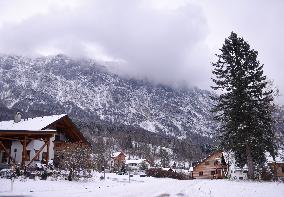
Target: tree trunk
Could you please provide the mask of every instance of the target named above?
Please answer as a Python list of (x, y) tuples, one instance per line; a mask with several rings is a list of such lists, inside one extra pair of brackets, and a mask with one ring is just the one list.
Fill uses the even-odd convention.
[(250, 179), (254, 179), (254, 174), (253, 161), (252, 157), (251, 150), (248, 144), (246, 144), (246, 154), (247, 158), (248, 174), (248, 178)]

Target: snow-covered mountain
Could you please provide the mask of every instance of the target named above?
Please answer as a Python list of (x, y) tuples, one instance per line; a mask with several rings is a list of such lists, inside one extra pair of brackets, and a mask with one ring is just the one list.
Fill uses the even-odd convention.
[(154, 132), (182, 137), (190, 136), (191, 133), (197, 133), (203, 135), (214, 132), (214, 124), (211, 117), (210, 110), (212, 103), (210, 99), (211, 92), (196, 88), (188, 89), (187, 88), (177, 89), (162, 85), (155, 85), (149, 82), (121, 77), (108, 71), (107, 67), (98, 64), (94, 61), (85, 59), (77, 60), (72, 59), (63, 55), (59, 55), (51, 57), (30, 58), (17, 56), (12, 56), (2, 55), (0, 58), (0, 102), (9, 108), (16, 108), (26, 112), (35, 112), (52, 114), (65, 112), (78, 119), (87, 119), (91, 120), (98, 119), (108, 122), (139, 126), (147, 130)]

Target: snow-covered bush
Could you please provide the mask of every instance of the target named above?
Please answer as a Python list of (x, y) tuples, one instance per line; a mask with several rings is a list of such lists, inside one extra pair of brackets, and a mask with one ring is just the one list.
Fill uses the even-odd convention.
[(160, 168), (151, 168), (146, 171), (146, 175), (149, 176), (160, 178), (171, 178), (181, 180), (186, 180), (193, 179), (190, 176), (183, 173), (178, 173), (171, 170), (163, 170)]

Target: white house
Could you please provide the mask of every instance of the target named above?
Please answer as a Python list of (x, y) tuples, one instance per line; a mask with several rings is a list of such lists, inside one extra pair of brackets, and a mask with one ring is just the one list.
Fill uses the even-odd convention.
[(236, 164), (235, 158), (233, 153), (229, 152), (223, 152), (224, 158), (226, 162), (228, 165), (228, 177), (229, 179), (238, 180), (246, 180), (248, 178), (247, 175), (248, 169), (246, 164), (243, 168), (238, 167)]
[(241, 168), (236, 166), (234, 162), (233, 164), (230, 165), (229, 169), (228, 176), (230, 179), (239, 180), (246, 180), (248, 178), (247, 175), (248, 169), (246, 164), (243, 168)]
[[(36, 154), (45, 143), (43, 140), (42, 140), (36, 139), (38, 140), (33, 140), (30, 142), (28, 144), (26, 148), (27, 152), (26, 156), (27, 156), (25, 163), (26, 164), (28, 164), (31, 160), (31, 159), (35, 157)], [(11, 145), (11, 155), (14, 159), (16, 163), (20, 163), (22, 162), (22, 158), (23, 146), (20, 141), (16, 140), (18, 141), (13, 141)], [(45, 160), (46, 156), (46, 155), (49, 151), (49, 157), (48, 155), (49, 160), (53, 160), (54, 158), (54, 143), (51, 142), (53, 142), (55, 138), (53, 136), (50, 140), (49, 150), (47, 152), (47, 146), (44, 146), (43, 150), (39, 153), (39, 154), (34, 160), (35, 162), (39, 161), (38, 162)]]
[[(149, 168), (150, 166), (149, 162), (145, 159), (134, 159), (130, 160), (126, 160), (125, 165), (126, 163), (126, 165), (130, 171), (136, 171), (136, 172), (140, 170), (144, 170)], [(145, 168), (146, 169), (141, 169), (141, 168)]]
[[(235, 158), (234, 157), (232, 153), (225, 152), (225, 159), (226, 161), (229, 165), (228, 177), (231, 179), (242, 180), (244, 180), (248, 178), (247, 174), (248, 172), (248, 168), (246, 164), (243, 168), (241, 168), (236, 166)], [(268, 166), (275, 174), (277, 178), (284, 179), (284, 151), (282, 150), (278, 150), (278, 154), (275, 159), (275, 160), (271, 157), (269, 153), (267, 153), (265, 154), (266, 158), (266, 166)]]

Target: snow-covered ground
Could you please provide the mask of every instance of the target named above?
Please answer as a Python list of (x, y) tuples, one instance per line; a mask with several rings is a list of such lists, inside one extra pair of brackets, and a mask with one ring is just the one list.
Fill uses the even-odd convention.
[(127, 175), (106, 174), (106, 180), (100, 181), (98, 173), (96, 177), (93, 181), (84, 182), (54, 181), (49, 180), (45, 181), (39, 180), (34, 181), (29, 179), (25, 181), (15, 180), (13, 192), (11, 192), (11, 181), (6, 179), (0, 179), (0, 196), (29, 196), (52, 197), (101, 197), (109, 197), (113, 196), (118, 197), (137, 197), (141, 196), (146, 197), (166, 197), (170, 196), (183, 197), (189, 196), (200, 197), (258, 197), (267, 197), (271, 196), (276, 197), (284, 197), (284, 184), (275, 182), (257, 182), (220, 180), (193, 180), (181, 181), (172, 179), (162, 178), (143, 177), (135, 176), (131, 178), (131, 182), (129, 184)]

